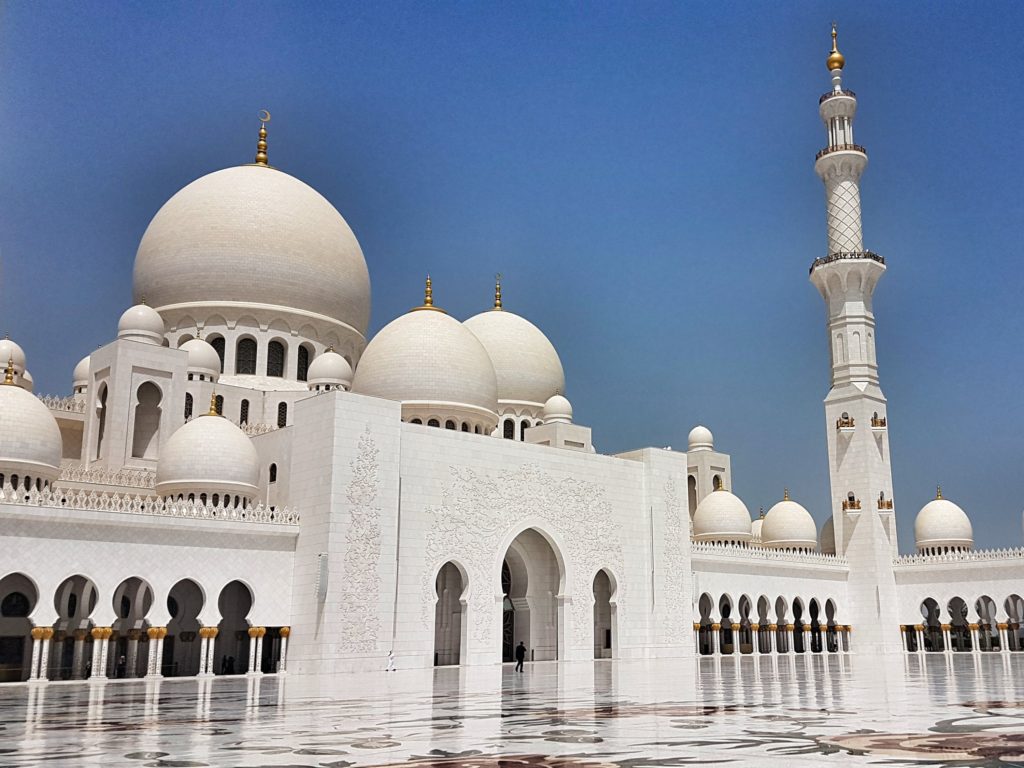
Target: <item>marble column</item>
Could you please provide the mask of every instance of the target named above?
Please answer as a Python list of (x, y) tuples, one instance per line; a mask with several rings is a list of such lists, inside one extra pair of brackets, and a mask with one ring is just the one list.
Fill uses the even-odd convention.
[(999, 633), (1000, 645), (1000, 652), (1009, 652), (1008, 629), (1008, 623), (998, 623), (997, 628)]
[(796, 647), (794, 631), (795, 629), (795, 624), (787, 624), (786, 627), (787, 638), (789, 641), (789, 654), (796, 654)]
[(82, 629), (74, 630), (74, 646), (71, 675), (71, 679), (78, 680), (82, 679), (84, 675), (85, 652), (85, 641), (88, 634), (88, 630)]
[(778, 640), (777, 636), (778, 624), (769, 624), (768, 627), (769, 631), (767, 636), (768, 638), (768, 652), (773, 655), (778, 655)]
[(279, 635), (281, 639), (279, 660), (278, 665), (278, 674), (285, 674), (287, 670), (287, 652), (288, 640), (290, 636), (290, 627), (284, 626), (279, 631)]
[(258, 634), (258, 627), (251, 627), (248, 629), (249, 643), (248, 666), (247, 674), (255, 674), (256, 664), (256, 642)]
[(925, 651), (924, 644), (924, 625), (918, 624), (913, 626), (914, 628), (917, 645), (917, 652), (922, 653)]
[(723, 648), (723, 640), (721, 630), (721, 623), (712, 623), (711, 628), (713, 633), (712, 648), (713, 653), (720, 655), (723, 653), (722, 646)]
[(266, 628), (261, 626), (257, 628), (258, 632), (256, 638), (255, 658), (253, 664), (253, 672), (258, 675), (262, 675), (263, 673), (262, 669), (263, 639), (266, 633)]
[(802, 629), (804, 653), (812, 653), (811, 643), (810, 624), (803, 624)]
[(54, 634), (54, 630), (50, 627), (46, 627), (42, 629), (42, 645), (40, 651), (40, 661), (39, 678), (44, 681), (48, 679), (47, 673), (50, 653), (50, 642)]
[(162, 677), (162, 664), (163, 638), (167, 636), (167, 627), (152, 627), (147, 630), (147, 634), (149, 638), (149, 653), (147, 677), (153, 677), (157, 678)]
[(32, 649), (31, 668), (29, 681), (39, 681), (39, 667), (43, 638), (44, 627), (36, 627), (31, 630), (32, 644)]
[(944, 652), (948, 653), (952, 653), (950, 626), (949, 624), (943, 624), (940, 626), (943, 638)]
[(105, 644), (104, 640), (105, 632), (111, 629), (107, 627), (94, 627), (91, 632), (93, 638), (92, 657), (92, 661), (90, 673), (90, 679), (95, 680), (105, 679), (105, 672), (104, 663), (105, 659), (104, 652)]
[[(693, 623), (694, 639), (694, 647), (698, 656), (700, 652), (699, 633), (700, 625), (697, 621)], [(283, 656), (283, 650), (282, 652), (282, 658)]]
[(741, 627), (740, 623), (734, 623), (731, 625), (732, 633), (733, 655), (742, 655), (742, 647), (740, 631)]
[(216, 645), (215, 641), (219, 633), (219, 627), (208, 627), (208, 638), (206, 658), (206, 670), (208, 675), (212, 675), (216, 674)]
[(972, 653), (980, 653), (980, 641), (981, 637), (980, 626), (977, 624), (969, 624), (968, 627), (970, 633), (971, 645), (971, 649)]

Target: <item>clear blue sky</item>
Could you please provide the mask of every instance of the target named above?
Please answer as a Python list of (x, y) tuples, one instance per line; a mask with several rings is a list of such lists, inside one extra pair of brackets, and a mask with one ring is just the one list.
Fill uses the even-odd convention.
[(437, 302), (462, 319), (489, 306), (494, 271), (506, 274), (506, 306), (538, 323), (559, 349), (579, 422), (591, 425), (603, 453), (647, 445), (684, 447), (690, 426), (704, 422), (733, 459), (736, 491), (754, 512), (779, 500), (784, 485), (822, 521), (829, 504), (822, 401), (829, 385), (823, 302), (806, 278), (809, 262), (826, 252), (823, 194), (812, 160), (825, 140), (816, 101), (830, 83), (824, 66), (831, 18), (838, 19), (848, 85), (861, 97), (855, 131), (871, 157), (862, 185), (865, 245), (887, 257), (889, 268), (875, 299), (882, 384), (887, 394), (901, 549), (913, 548), (913, 517), (938, 483), (972, 515), (979, 546), (1021, 545), (1023, 332), (1021, 255), (1024, 102), (1019, 77), (1024, 5), (1009, 3), (814, 2), (741, 4), (477, 3), (9, 3), (0, 7), (0, 328), (23, 345), (40, 392), (68, 393), (74, 362), (113, 337), (118, 314), (129, 304), (133, 255), (147, 223), (167, 197), (201, 174), (252, 160), (259, 108), (271, 109), (270, 162), (316, 187), (343, 213), (361, 240), (373, 280), (373, 331), (420, 300), (423, 273), (432, 272)]

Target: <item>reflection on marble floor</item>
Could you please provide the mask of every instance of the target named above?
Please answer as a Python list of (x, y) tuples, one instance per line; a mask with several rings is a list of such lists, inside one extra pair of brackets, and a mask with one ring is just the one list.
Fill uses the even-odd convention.
[(703, 658), (697, 661), (606, 662), (533, 665), (518, 675), (510, 667), (411, 671), (331, 678), (227, 678), (3, 686), (0, 690), (0, 766), (402, 766), (416, 768), (635, 768), (713, 764), (754, 765), (822, 764), (952, 766), (1024, 766), (1024, 653), (917, 655), (887, 659), (840, 655)]

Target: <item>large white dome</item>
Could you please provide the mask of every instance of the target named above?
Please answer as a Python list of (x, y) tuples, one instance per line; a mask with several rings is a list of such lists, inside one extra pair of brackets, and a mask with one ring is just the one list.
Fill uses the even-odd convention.
[(494, 309), (471, 317), (464, 323), (483, 345), (492, 361), (497, 380), (498, 401), (505, 405), (528, 404), (539, 409), (554, 394), (564, 392), (565, 384), (563, 368), (555, 348), (544, 334), (525, 318), (501, 309)]
[(345, 220), (325, 198), (300, 180), (268, 166), (250, 165), (225, 169), (202, 177), (176, 193), (154, 216), (139, 245), (134, 268), (134, 296), (161, 311), (193, 307), (237, 307), (240, 314), (248, 308), (278, 307), (343, 323), (365, 336), (369, 319), (370, 291), (368, 271), (359, 243)]
[(48, 409), (39, 399), (21, 387), (13, 384), (0, 384), (0, 471), (5, 475), (4, 483), (9, 486), (12, 474), (19, 476), (19, 484), (27, 477), (39, 478), (48, 483), (57, 479), (62, 455), (62, 439), (58, 425)]
[(973, 549), (973, 529), (969, 517), (958, 505), (941, 497), (940, 492), (936, 498), (924, 506), (917, 515), (914, 526), (916, 546), (920, 550), (939, 548)]
[(394, 320), (378, 332), (367, 346), (356, 368), (352, 384), (352, 392), (403, 402), (403, 418), (440, 419), (442, 424), (448, 416), (457, 422), (463, 420), (474, 426), (482, 424), (488, 434), (497, 424), (497, 383), (494, 368), (486, 350), (474, 334), (461, 323), (439, 309), (416, 309)]
[(761, 529), (761, 539), (763, 546), (776, 549), (789, 549), (814, 550), (817, 545), (817, 530), (815, 522), (808, 511), (801, 505), (789, 499), (787, 493), (784, 499), (771, 507), (764, 519)]
[(729, 491), (719, 488), (706, 496), (697, 506), (693, 520), (694, 538), (700, 541), (735, 542), (749, 542), (752, 536), (750, 513), (741, 500)]
[(156, 475), (156, 493), (162, 497), (193, 496), (198, 500), (200, 494), (207, 494), (207, 502), (212, 503), (212, 494), (222, 494), (226, 497), (239, 496), (247, 501), (252, 500), (258, 492), (259, 458), (250, 438), (226, 418), (208, 414), (196, 418), (176, 430), (167, 441), (160, 454)]

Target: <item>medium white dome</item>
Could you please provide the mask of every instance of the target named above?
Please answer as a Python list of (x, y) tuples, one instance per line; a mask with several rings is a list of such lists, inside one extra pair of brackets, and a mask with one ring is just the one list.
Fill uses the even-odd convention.
[(548, 339), (537, 327), (521, 316), (501, 309), (494, 309), (471, 317), (463, 323), (482, 343), (492, 362), (496, 374), (499, 403), (512, 405), (527, 404), (540, 408), (550, 397), (565, 389), (564, 371), (556, 350)]
[(353, 375), (351, 366), (343, 356), (332, 350), (328, 350), (315, 358), (309, 367), (307, 377), (309, 389), (341, 386), (346, 389), (351, 387)]
[(210, 376), (216, 380), (221, 372), (221, 361), (216, 349), (207, 341), (197, 338), (192, 338), (183, 343), (179, 348), (187, 352), (188, 356), (187, 370), (191, 373), (197, 373)]
[(809, 512), (801, 505), (789, 499), (787, 493), (784, 499), (771, 507), (764, 519), (761, 531), (761, 541), (765, 547), (777, 549), (796, 549), (815, 550), (817, 545), (817, 527)]
[(369, 275), (359, 243), (346, 221), (324, 197), (300, 180), (268, 166), (251, 165), (224, 169), (199, 178), (175, 194), (155, 215), (141, 240), (134, 266), (134, 293), (162, 311), (216, 305), (220, 314), (243, 315), (258, 307), (278, 307), (347, 325), (363, 338), (367, 330), (370, 306)]
[(703, 426), (699, 425), (691, 430), (688, 437), (688, 451), (713, 450), (713, 436), (710, 430)]
[(166, 331), (163, 319), (156, 310), (144, 303), (140, 303), (129, 308), (121, 316), (118, 323), (117, 338), (130, 340), (148, 344), (161, 345)]
[(830, 515), (826, 520), (821, 529), (819, 539), (819, 549), (822, 554), (836, 555), (836, 546), (834, 526), (834, 518)]
[(914, 526), (916, 546), (920, 550), (932, 548), (947, 548), (969, 549), (973, 548), (973, 529), (969, 517), (959, 506), (948, 500), (942, 498), (940, 493), (937, 498), (924, 506), (917, 515)]
[(40, 478), (48, 483), (57, 479), (62, 455), (62, 439), (58, 425), (47, 407), (36, 397), (21, 387), (13, 384), (0, 384), (0, 470), (5, 476), (5, 484), (10, 484), (12, 474), (19, 476), (19, 483), (26, 477)]
[(26, 362), (25, 354), (22, 348), (15, 342), (7, 338), (0, 340), (0, 376), (2, 376), (2, 372), (6, 367), (9, 361), (13, 361), (14, 372), (18, 374), (24, 369)]
[(761, 533), (764, 520), (763, 517), (754, 518), (751, 524), (751, 543), (756, 544), (760, 544), (762, 540)]
[(475, 335), (461, 323), (438, 309), (416, 309), (395, 319), (377, 333), (367, 346), (356, 368), (352, 384), (352, 392), (403, 402), (403, 418), (451, 417), (483, 424), (489, 433), (497, 423), (497, 381), (489, 355)]
[(239, 496), (249, 501), (258, 494), (259, 458), (251, 440), (236, 426), (224, 417), (213, 415), (202, 415), (183, 425), (172, 434), (161, 451), (156, 472), (156, 493), (163, 497), (194, 494), (197, 501), (199, 494), (207, 493), (208, 503), (212, 503), (212, 495)]
[(543, 408), (543, 424), (556, 423), (571, 423), (573, 415), (573, 410), (570, 401), (560, 394), (555, 394), (546, 401)]
[(752, 536), (752, 525), (749, 512), (741, 500), (731, 492), (720, 488), (707, 495), (697, 506), (693, 519), (694, 538), (699, 541), (740, 542), (749, 542)]
[(88, 387), (90, 376), (90, 356), (87, 355), (78, 362), (73, 371), (73, 388)]

